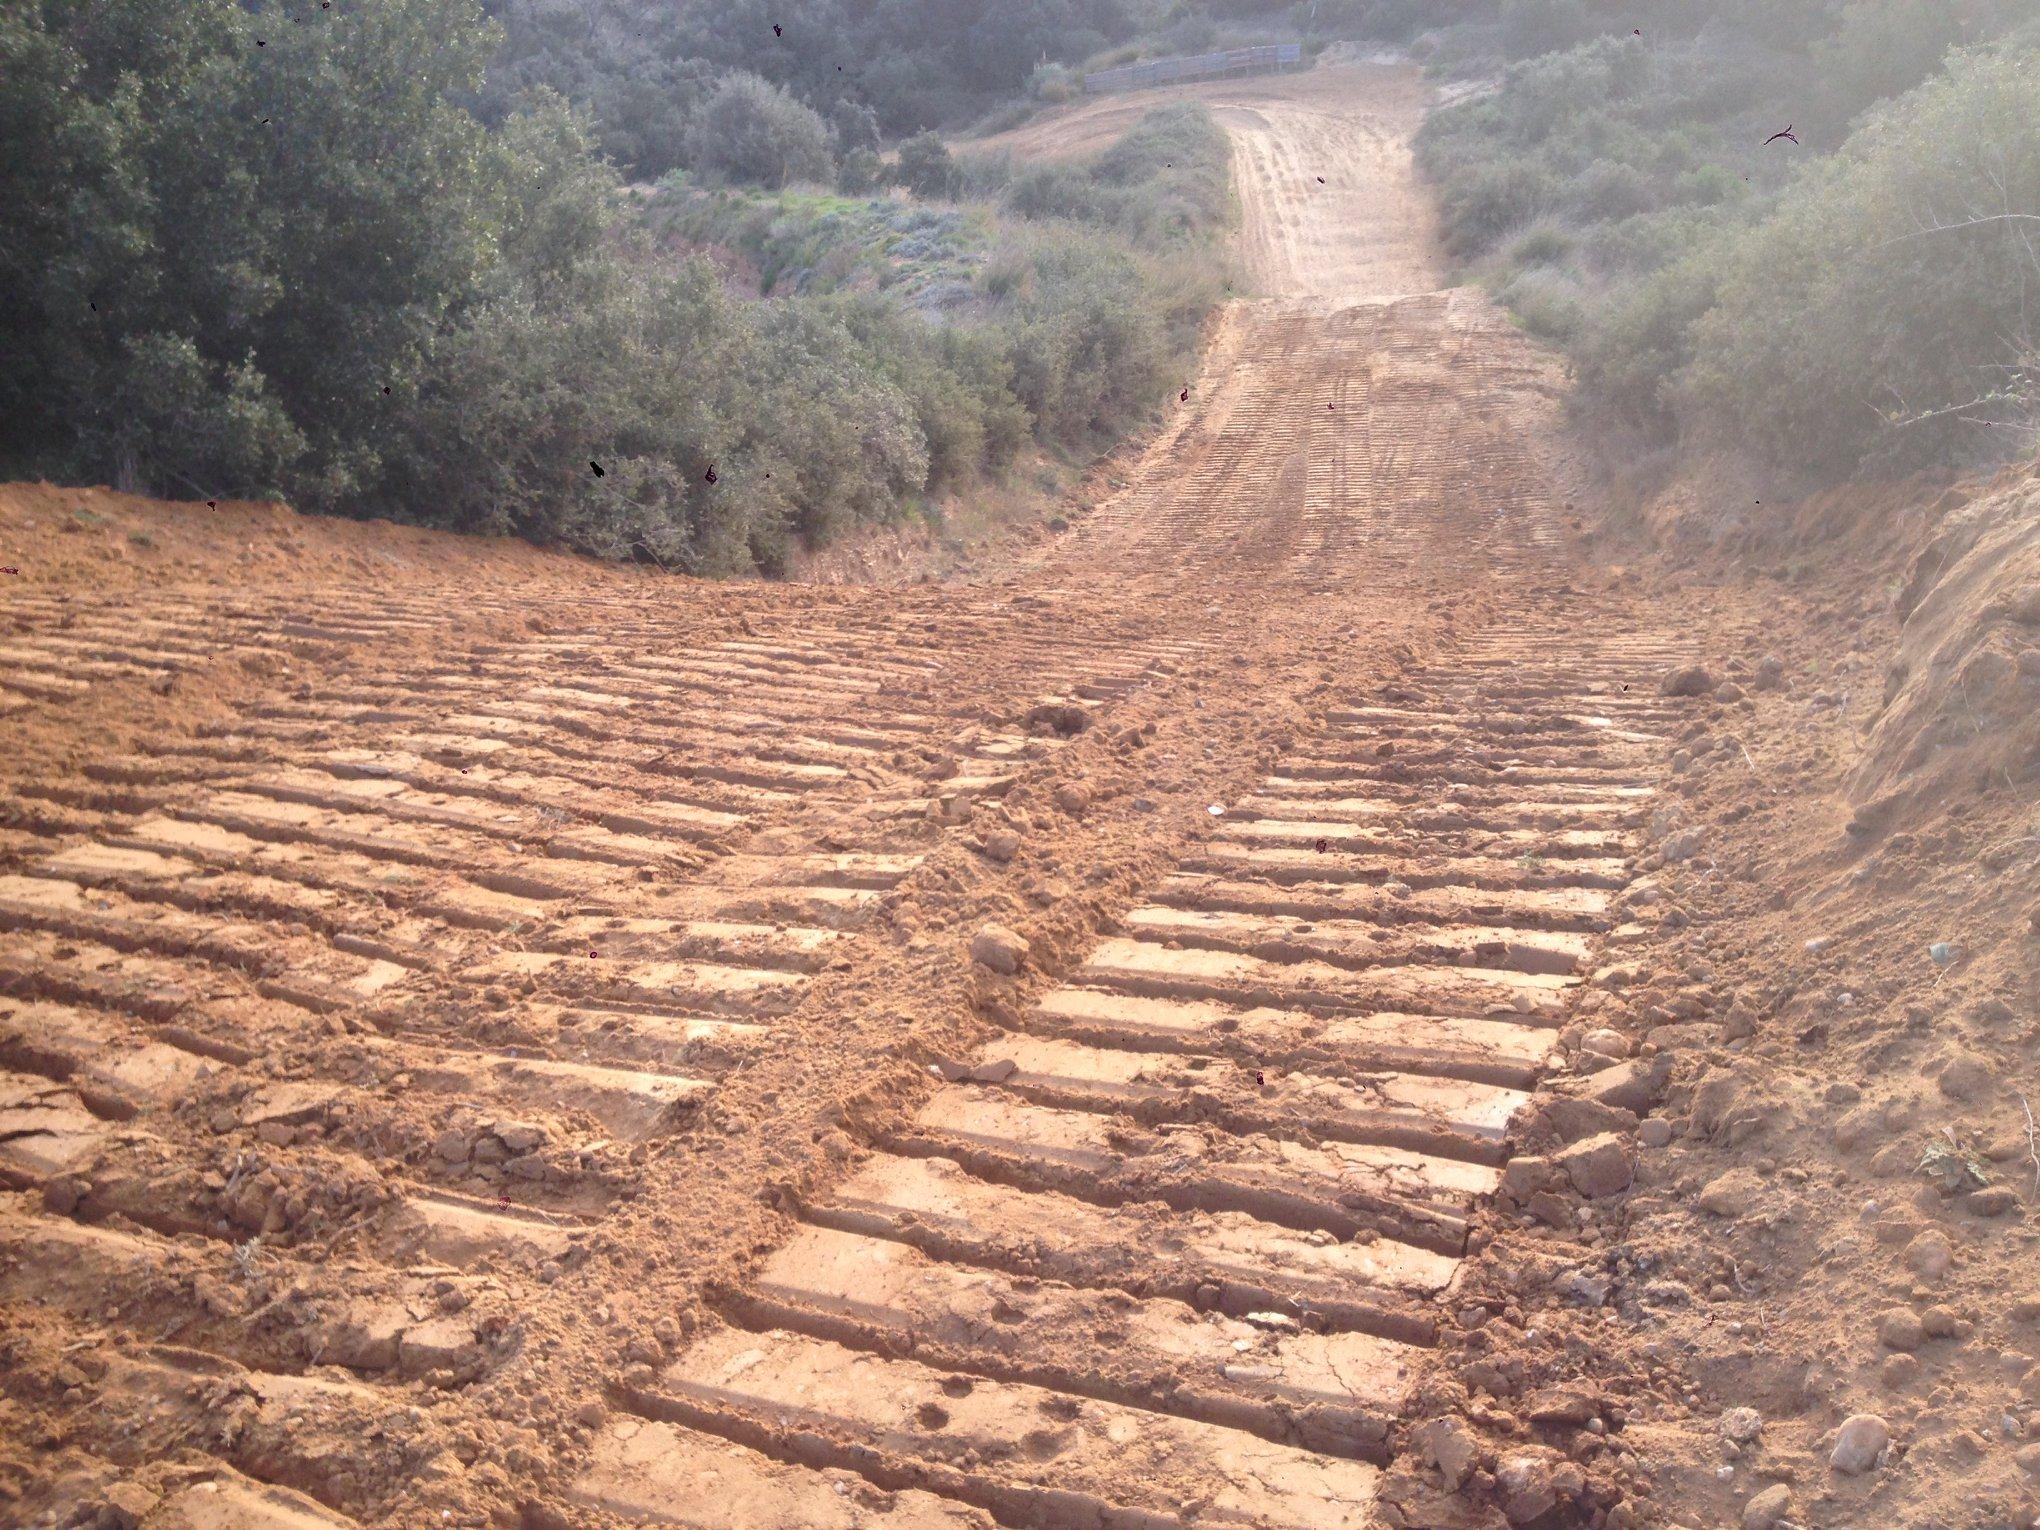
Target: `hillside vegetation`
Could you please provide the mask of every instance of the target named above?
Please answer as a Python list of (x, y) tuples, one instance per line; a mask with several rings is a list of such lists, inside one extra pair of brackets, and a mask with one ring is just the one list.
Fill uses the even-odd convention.
[(634, 178), (650, 180), (677, 168), (701, 168), (701, 143), (692, 131), (699, 109), (734, 72), (768, 81), (822, 121), (839, 153), (874, 148), (882, 134), (896, 137), (959, 120), (1018, 93), (1037, 68), (1083, 57), (1133, 33), (1137, 6), (1128, 0), (771, 0), (682, 0), (490, 0), (506, 38), (481, 94), (483, 115), (507, 114), (534, 86), (552, 89), (588, 107), (604, 150)]
[[(0, 11), (0, 418), (0, 471), (206, 498), (284, 496), (306, 509), (380, 515), (707, 571), (777, 569), (795, 545), (923, 511), (932, 495), (1005, 470), (1030, 446), (1082, 459), (1159, 407), (1219, 289), (1215, 235), (1226, 205), (1223, 141), (1201, 114), (1178, 114), (1140, 140), (1180, 154), (1203, 199), (1187, 212), (1175, 177), (1149, 182), (1138, 142), (1068, 176), (1039, 206), (984, 176), (964, 210), (800, 188), (839, 170), (840, 134), (774, 84), (725, 79), (691, 126), (704, 167), (676, 186), (710, 204), (686, 213), (661, 196), (649, 229), (599, 149), (600, 123), (544, 89), (492, 113), (504, 38), (472, 0), (340, 0), (328, 11), (218, 0), (40, 0)], [(947, 225), (971, 229), (944, 274), (950, 309), (848, 274), (876, 229), (908, 239)], [(947, 198), (967, 179), (938, 141), (914, 140), (856, 172)], [(800, 267), (763, 302), (736, 296), (697, 245), (749, 241), (774, 269)]]
[(1572, 352), (1586, 410), (1629, 428), (1632, 441), (1730, 444), (1808, 479), (1975, 463), (2029, 448), (2040, 388), (2032, 310), (2040, 273), (2040, 21), (2020, 0), (1849, 0), (1759, 5), (1740, 0), (1635, 7), (1619, 21), (1580, 0), (1511, 0), (1470, 9), (1458, 25), (1426, 31), (1419, 6), (1366, 6), (1364, 22), (1402, 36), (1442, 70), (1497, 74), (1496, 85), (1436, 114), (1420, 141), (1420, 161), (1439, 188), (1449, 252), (1497, 291), (1527, 326)]

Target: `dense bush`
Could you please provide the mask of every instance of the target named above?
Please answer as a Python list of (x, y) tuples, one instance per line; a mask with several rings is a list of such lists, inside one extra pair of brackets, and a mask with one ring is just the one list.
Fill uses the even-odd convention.
[[(1438, 187), (1446, 247), (1532, 330), (1572, 351), (1585, 407), (1646, 432), (1720, 437), (1814, 474), (1954, 460), (2020, 411), (2032, 349), (2019, 296), (2040, 278), (2027, 245), (2031, 222), (2004, 218), (1927, 236), (1911, 221), (2040, 212), (2031, 122), (2040, 112), (2033, 82), (2040, 21), (2014, 0), (1848, 0), (1833, 6), (1767, 6), (1755, 0), (1703, 0), (1673, 8), (1641, 0), (1628, 27), (1576, 0), (1496, 0), (1475, 9), (1439, 48), (1444, 57), (1508, 61), (1498, 88), (1435, 114), (1418, 139), (1420, 163)], [(1947, 53), (1952, 43), (2012, 32), (1993, 52)], [(1801, 142), (1765, 142), (1790, 122)], [(1881, 107), (1879, 97), (1917, 86), (1913, 94)]]
[(1208, 240), (1228, 221), (1230, 207), (1229, 148), (1223, 133), (1202, 106), (1175, 104), (1154, 109), (1112, 146), (1087, 160), (1039, 163), (1014, 172), (1010, 165), (975, 164), (968, 173), (990, 191), (1000, 186), (1003, 205), (1015, 215), (1032, 219), (1061, 218), (1113, 228), (1139, 245), (1154, 247)]
[[(213, 497), (282, 493), (307, 508), (377, 514), (708, 571), (781, 567), (798, 543), (914, 513), (927, 495), (1000, 470), (1030, 445), (1081, 454), (1154, 410), (1216, 291), (1209, 246), (1155, 257), (1115, 233), (1056, 224), (994, 237), (992, 213), (789, 192), (689, 189), (779, 262), (787, 297), (740, 302), (704, 258), (668, 253), (624, 211), (615, 171), (596, 154), (596, 129), (555, 97), (538, 96), (491, 124), (467, 109), (496, 39), (470, 0), (365, 0), (303, 15), (239, 0), (40, 0), (0, 9), (0, 425), (0, 471)], [(760, 81), (724, 80), (700, 96), (698, 123), (729, 117), (727, 172), (771, 181), (827, 168), (827, 142), (855, 141), (868, 125), (852, 112), (830, 124)]]
[(660, 0), (489, 0), (506, 35), (481, 94), (483, 115), (493, 122), (507, 116), (534, 85), (554, 89), (592, 112), (602, 146), (632, 177), (650, 180), (690, 163), (686, 129), (701, 98), (731, 70), (756, 74), (784, 88), (836, 125), (839, 106), (862, 108), (888, 135), (899, 136), (980, 113), (996, 99), (1018, 95), (1042, 63), (1072, 63), (1130, 34), (1133, 24), (1125, 0), (867, 0), (850, 6), (831, 0), (695, 0), (679, 7)]
[(1811, 164), (1775, 212), (1756, 227), (1727, 236), (1709, 255), (1719, 283), (1715, 303), (1694, 321), (1691, 361), (1677, 386), (1695, 421), (1754, 446), (1776, 460), (1841, 473), (1870, 458), (1904, 467), (1959, 457), (1977, 440), (1979, 426), (2019, 422), (2040, 379), (2040, 341), (2030, 309), (2040, 277), (2034, 230), (2040, 227), (2040, 51), (2008, 49), (1956, 55), (1949, 71), (1875, 115), (1835, 158)]
[(685, 136), (689, 162), (694, 169), (718, 177), (777, 187), (795, 180), (826, 181), (831, 174), (830, 129), (819, 114), (767, 80), (741, 72), (725, 78), (697, 105)]
[[(1202, 107), (1175, 105), (1152, 111), (1116, 144), (1090, 159), (1055, 165), (1052, 206), (1029, 201), (1034, 171), (1009, 179), (1009, 166), (977, 162), (965, 167), (964, 182), (997, 198), (1010, 221), (995, 220), (983, 206), (933, 207), (895, 201), (700, 190), (678, 183), (651, 208), (652, 225), (692, 244), (735, 248), (750, 258), (766, 291), (830, 300), (865, 341), (868, 354), (912, 398), (929, 448), (931, 483), (958, 481), (1008, 460), (1028, 436), (1063, 452), (1086, 452), (1145, 418), (1194, 349), (1202, 322), (1220, 299), (1224, 273), (1216, 250), (1230, 207), (1227, 143)], [(953, 321), (933, 328), (872, 300), (880, 293)], [(880, 329), (875, 314), (889, 312), (906, 323)]]
[(415, 393), (427, 349), (460, 301), (487, 280), (520, 170), (453, 98), (477, 82), (492, 41), (470, 0), (391, 0), (293, 16), (228, 0), (43, 0), (0, 10), (0, 354), (0, 454), (17, 464), (73, 455), (117, 482), (293, 491), (318, 505), (370, 492), (380, 472), (384, 433)]
[(922, 132), (904, 141), (898, 150), (895, 174), (899, 183), (921, 197), (949, 197), (959, 188), (959, 173), (954, 159), (942, 137), (931, 130)]

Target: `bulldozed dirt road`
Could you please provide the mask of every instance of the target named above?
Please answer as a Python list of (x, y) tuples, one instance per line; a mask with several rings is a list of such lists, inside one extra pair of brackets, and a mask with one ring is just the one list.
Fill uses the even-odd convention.
[(997, 576), (903, 591), (684, 585), (552, 558), (438, 574), (429, 537), (378, 570), (243, 564), (239, 587), (29, 570), (1, 602), (0, 727), (14, 734), (0, 823), (1, 1521), (34, 1525), (1367, 1526), (1387, 1446), (1523, 1104), (1606, 934), (1662, 752), (1656, 678), (1679, 644), (1609, 587), (1575, 579), (1563, 493), (1538, 453), (1555, 435), (1553, 369), (1475, 292), (1438, 290), (1406, 151), (1422, 97), (1402, 71), (1350, 67), (1205, 89), (1236, 136), (1249, 258), (1266, 295), (1233, 306), (1185, 403), (1110, 501)]

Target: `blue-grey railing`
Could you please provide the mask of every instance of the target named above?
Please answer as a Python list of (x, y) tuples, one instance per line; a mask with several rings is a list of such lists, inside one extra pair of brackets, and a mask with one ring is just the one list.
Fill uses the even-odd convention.
[(1084, 91), (1091, 93), (1140, 88), (1187, 80), (1297, 66), (1303, 61), (1301, 43), (1282, 43), (1224, 50), (1207, 54), (1150, 61), (1084, 74)]

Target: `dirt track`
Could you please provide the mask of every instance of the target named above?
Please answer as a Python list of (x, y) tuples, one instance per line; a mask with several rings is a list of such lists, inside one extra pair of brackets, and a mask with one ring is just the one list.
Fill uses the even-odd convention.
[[(1540, 459), (1558, 390), (1550, 367), (1475, 292), (1440, 292), (1406, 148), (1422, 98), (1397, 70), (1353, 67), (1205, 89), (1234, 135), (1256, 297), (1231, 308), (1188, 401), (1106, 504), (1002, 575), (903, 592), (686, 586), (525, 555), (449, 581), (421, 542), (400, 568), (244, 568), (245, 588), (56, 572), (6, 591), (2, 727), (18, 731), (0, 815), (0, 1279), (8, 1355), (0, 1484), (19, 1522), (166, 1525), (1371, 1525), (1378, 1465), (1522, 1103), (1599, 948), (1659, 761), (1657, 676), (1678, 647), (1608, 588), (1575, 589), (1563, 492)], [(1029, 942), (1010, 976), (968, 955), (987, 923)], [(1096, 110), (1057, 119), (1068, 142), (1099, 130)]]

